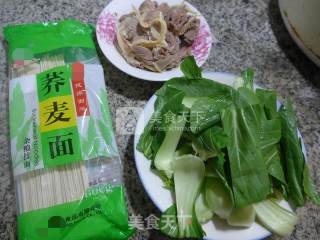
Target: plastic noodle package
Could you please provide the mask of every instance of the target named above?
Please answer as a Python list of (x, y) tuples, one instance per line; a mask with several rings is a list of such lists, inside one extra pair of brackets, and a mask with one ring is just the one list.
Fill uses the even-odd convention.
[(129, 226), (122, 177), (122, 168), (112, 127), (102, 66), (100, 65), (92, 38), (93, 28), (77, 21), (67, 20), (55, 23), (41, 23), (7, 26), (4, 30), (4, 35), (9, 45), (10, 76), (9, 89), (10, 133), (12, 162), (18, 205), (18, 240), (65, 240), (106, 239), (110, 240), (127, 239), (134, 233), (134, 229)]

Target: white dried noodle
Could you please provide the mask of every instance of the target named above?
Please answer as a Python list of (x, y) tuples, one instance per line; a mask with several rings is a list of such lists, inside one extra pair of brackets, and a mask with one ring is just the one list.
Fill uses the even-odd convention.
[[(52, 206), (81, 199), (89, 185), (88, 179), (84, 162), (75, 163), (48, 169), (39, 169), (25, 173), (16, 179), (18, 188), (18, 194), (20, 213)], [(33, 63), (22, 68), (15, 73), (19, 76), (21, 76), (39, 73), (54, 67), (65, 65), (64, 59), (62, 55), (57, 55), (55, 56), (46, 56), (41, 59), (40, 63)]]

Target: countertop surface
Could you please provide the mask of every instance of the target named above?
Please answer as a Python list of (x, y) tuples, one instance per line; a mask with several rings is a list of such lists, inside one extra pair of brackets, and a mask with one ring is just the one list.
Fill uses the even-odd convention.
[[(282, 21), (276, 0), (190, 0), (206, 18), (215, 37), (209, 60), (204, 64), (204, 69), (208, 70), (238, 74), (242, 69), (250, 66), (256, 70), (256, 82), (262, 86), (277, 90), (281, 100), (288, 97), (292, 97), (297, 113), (299, 126), (304, 139), (308, 154), (308, 161), (315, 184), (320, 188), (320, 88), (320, 70), (305, 57), (290, 37)], [(95, 24), (99, 14), (109, 1), (103, 0), (88, 1), (84, 0), (57, 0), (53, 1), (39, 0), (0, 0), (0, 127), (0, 239), (15, 239), (16, 233), (16, 205), (13, 180), (11, 171), (10, 158), (8, 115), (8, 86), (6, 53), (3, 42), (2, 28), (8, 24), (57, 20), (71, 18)], [(142, 220), (144, 225), (132, 239), (168, 239), (154, 230), (149, 230), (144, 219), (151, 215), (159, 216), (159, 212), (153, 204), (144, 190), (136, 170), (133, 155), (133, 137), (132, 130), (138, 115), (135, 107), (141, 108), (154, 92), (161, 87), (162, 83), (155, 83), (139, 80), (129, 76), (117, 69), (100, 54), (100, 59), (104, 68), (111, 110), (116, 131), (117, 140), (124, 166), (124, 178), (129, 208), (131, 217)], [(305, 207), (298, 210), (300, 221), (292, 235), (287, 239), (320, 239), (320, 209), (309, 203)], [(127, 111), (124, 116), (121, 107), (133, 107), (132, 111)], [(122, 127), (127, 127), (128, 131), (124, 134)]]

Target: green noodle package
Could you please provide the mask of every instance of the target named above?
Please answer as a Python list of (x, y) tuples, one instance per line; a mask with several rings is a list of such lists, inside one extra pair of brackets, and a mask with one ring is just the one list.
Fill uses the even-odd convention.
[(92, 39), (93, 28), (77, 21), (67, 20), (59, 22), (40, 23), (8, 26), (4, 29), (4, 35), (9, 45), (10, 77), (9, 89), (10, 133), (12, 162), (18, 205), (18, 240), (86, 240), (104, 239), (113, 240), (128, 239), (135, 231), (129, 226), (122, 177), (122, 167), (113, 132), (107, 99), (107, 95), (102, 68), (97, 57), (94, 43)]

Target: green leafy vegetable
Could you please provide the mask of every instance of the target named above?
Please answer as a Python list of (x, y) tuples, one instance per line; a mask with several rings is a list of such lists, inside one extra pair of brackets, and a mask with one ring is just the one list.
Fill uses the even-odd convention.
[(200, 223), (205, 223), (211, 219), (212, 219), (213, 215), (213, 214), (212, 210), (208, 207), (205, 197), (205, 194), (204, 189), (205, 191), (204, 187), (203, 190), (201, 192), (198, 196), (195, 203), (195, 210), (197, 218), (198, 219)]
[(303, 179), (303, 183), (304, 191), (308, 198), (313, 202), (319, 206), (320, 206), (320, 196), (317, 192), (313, 183), (311, 180), (309, 173), (309, 169), (307, 165), (306, 164), (304, 168)]
[(234, 92), (232, 97), (234, 105), (239, 108), (245, 107), (249, 107), (250, 105), (254, 105), (259, 104), (259, 100), (258, 98), (252, 90), (244, 87), (240, 87), (237, 92)]
[(235, 205), (236, 208), (246, 206), (250, 204), (264, 200), (270, 192), (270, 183), (265, 163), (260, 149), (259, 136), (261, 114), (260, 108), (256, 106), (251, 106), (251, 107), (236, 109), (238, 108), (230, 108), (223, 111), (222, 116), (222, 121), (223, 127), (229, 138), (230, 145), (227, 146), (230, 165), (234, 197)]
[(200, 78), (202, 77), (201, 70), (197, 65), (195, 60), (194, 57), (190, 56), (189, 56), (184, 59), (180, 66), (181, 70), (187, 78), (194, 79)]
[(176, 151), (174, 155), (174, 157), (177, 157), (188, 154), (192, 154), (193, 153), (193, 149), (191, 145), (192, 144), (184, 143), (184, 145), (178, 149)]
[(205, 149), (214, 152), (221, 154), (221, 149), (227, 147), (228, 143), (229, 145), (229, 140), (228, 136), (224, 133), (224, 131), (221, 127), (217, 126), (215, 126), (210, 128), (209, 128), (201, 133), (198, 137)]
[(190, 110), (190, 128), (192, 132), (196, 134), (197, 133), (205, 129), (210, 127), (219, 122), (220, 122), (220, 111), (223, 109), (230, 107), (233, 103), (231, 97), (228, 95), (227, 97), (211, 98), (212, 97), (200, 98), (199, 100), (195, 101)]
[(271, 120), (264, 120), (262, 124), (261, 130), (260, 141), (261, 149), (264, 160), (268, 170), (269, 174), (275, 178), (283, 184), (286, 184), (284, 173), (281, 163), (280, 154), (280, 147), (279, 143), (281, 138), (281, 123), (279, 119), (275, 119)]
[(212, 168), (215, 173), (216, 176), (221, 180), (225, 187), (229, 192), (230, 197), (232, 202), (233, 207), (235, 205), (234, 200), (232, 188), (230, 172), (230, 170), (226, 164), (226, 162), (224, 154), (219, 154), (217, 157), (208, 162), (207, 168)]
[[(203, 78), (200, 69), (192, 57), (187, 57), (181, 65), (181, 69), (185, 76), (174, 78), (166, 82), (156, 93), (157, 99), (154, 105), (155, 110), (152, 118), (147, 125), (137, 147), (146, 157), (153, 161), (151, 165), (162, 179), (166, 187), (173, 191), (176, 204), (167, 209), (161, 219), (168, 213), (174, 215), (172, 227), (160, 229), (166, 234), (172, 237), (192, 237), (201, 238), (204, 234), (199, 222), (204, 223), (210, 220), (214, 213), (224, 219), (231, 225), (239, 227), (250, 227), (257, 216), (260, 222), (271, 231), (283, 236), (291, 233), (297, 221), (297, 216), (281, 207), (273, 200), (268, 200), (272, 196), (280, 200), (284, 198), (292, 201), (295, 206), (303, 206), (308, 198), (320, 206), (320, 196), (311, 180), (301, 147), (301, 141), (297, 133), (297, 125), (292, 105), (290, 101), (278, 111), (277, 104), (277, 95), (275, 91), (254, 88), (254, 71), (250, 69), (245, 70), (234, 82), (233, 88), (217, 82)], [(182, 112), (185, 122), (178, 124), (168, 123), (164, 120), (168, 111), (173, 115), (173, 119), (182, 118)], [(183, 126), (183, 131), (171, 131), (170, 127)]]
[(246, 88), (252, 91), (253, 89), (254, 71), (253, 69), (249, 68), (241, 72), (241, 77), (237, 77), (234, 82), (233, 85), (234, 88), (237, 89), (242, 88), (240, 87)]
[(213, 151), (207, 150), (199, 138), (194, 138), (192, 142), (192, 147), (196, 155), (200, 157), (204, 161), (215, 156), (216, 156), (217, 152)]
[(284, 159), (286, 175), (288, 185), (288, 189), (289, 198), (296, 207), (303, 206), (305, 202), (303, 187), (303, 174), (305, 162), (303, 153), (302, 152), (299, 139), (297, 133), (297, 126), (293, 108), (291, 101), (287, 101), (284, 107), (280, 108), (280, 116), (282, 128), (282, 136), (281, 141), (282, 147), (284, 154)]
[(259, 99), (265, 110), (267, 117), (268, 120), (279, 117), (278, 116), (277, 109), (277, 95), (275, 91), (263, 89), (257, 89), (256, 91), (256, 95)]
[(244, 82), (244, 87), (249, 89), (253, 90), (253, 86), (254, 74), (254, 70), (250, 68), (247, 69), (241, 72), (241, 77), (243, 78)]
[(284, 106), (280, 110), (280, 114), (282, 129), (282, 137), (281, 142), (285, 158), (284, 159), (285, 164), (286, 168), (286, 174), (288, 186), (287, 192), (288, 190), (289, 198), (293, 203), (296, 207), (303, 206), (305, 203), (307, 197), (316, 204), (320, 206), (320, 197), (311, 181), (308, 168), (305, 162), (304, 155), (302, 151), (301, 142), (297, 132), (297, 125), (292, 103), (289, 99)]
[(174, 204), (170, 207), (162, 214), (158, 225), (161, 231), (165, 234), (171, 237), (175, 238), (179, 237), (179, 233), (177, 215), (176, 204)]
[(233, 203), (230, 194), (229, 190), (228, 190), (219, 178), (212, 177), (214, 178), (207, 178), (205, 184), (205, 198), (208, 206), (215, 214), (224, 219), (227, 219), (230, 215), (232, 211), (233, 207)]
[(158, 129), (163, 129), (162, 123), (164, 118), (164, 114), (171, 112), (172, 113), (177, 114), (182, 111), (183, 107), (181, 103), (184, 96), (183, 92), (170, 88), (166, 88), (162, 93), (162, 95), (159, 95), (155, 103), (155, 110), (150, 120), (145, 128), (143, 133), (140, 138), (137, 147), (137, 149), (145, 155), (149, 159), (154, 160), (155, 157), (160, 147), (165, 136), (165, 132)]
[(156, 96), (162, 96), (164, 91), (165, 92), (167, 88), (171, 88), (175, 89), (184, 93), (185, 97), (194, 98), (214, 97), (215, 98), (223, 97), (232, 96), (234, 89), (226, 85), (207, 79), (203, 78), (191, 79), (182, 77), (178, 78), (174, 78), (166, 82), (161, 89), (156, 92)]

